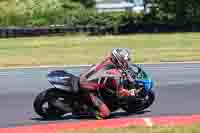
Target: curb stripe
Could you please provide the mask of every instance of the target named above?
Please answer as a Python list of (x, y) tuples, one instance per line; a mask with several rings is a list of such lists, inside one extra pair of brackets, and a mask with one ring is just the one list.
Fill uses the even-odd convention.
[(184, 125), (190, 125), (194, 123), (200, 123), (200, 115), (192, 115), (190, 116), (171, 116), (161, 117), (157, 117), (152, 119), (153, 123), (155, 123), (157, 125), (165, 125), (172, 126), (177, 125), (175, 126)]
[(85, 129), (107, 128), (115, 128), (133, 126), (143, 126), (152, 127), (156, 125), (163, 126), (173, 126), (184, 125), (182, 126), (189, 125), (195, 123), (200, 123), (200, 115), (192, 115), (190, 116), (165, 116), (146, 118), (120, 118), (116, 119), (100, 120), (91, 120), (76, 122), (70, 122), (50, 124), (41, 124), (37, 125), (25, 126), (10, 128), (0, 128), (0, 133), (47, 133), (55, 133), (61, 131), (69, 131), (73, 130), (75, 131)]

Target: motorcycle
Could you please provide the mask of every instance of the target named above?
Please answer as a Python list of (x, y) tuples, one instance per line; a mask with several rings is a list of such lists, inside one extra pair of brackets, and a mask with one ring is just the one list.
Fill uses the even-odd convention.
[[(87, 110), (87, 111), (91, 110), (90, 105), (83, 103), (81, 97), (83, 93), (79, 88), (79, 77), (65, 71), (61, 70), (56, 70), (48, 73), (47, 77), (49, 82), (55, 87), (45, 90), (38, 94), (34, 100), (33, 105), (35, 112), (44, 119), (59, 118), (63, 116), (68, 113), (72, 113), (75, 110)], [(137, 65), (130, 65), (127, 71), (122, 74), (126, 74), (129, 73), (129, 75), (134, 76), (135, 81), (134, 82), (134, 89), (131, 83), (127, 81), (125, 77), (120, 77), (123, 84), (126, 89), (130, 90), (134, 90), (135, 96), (131, 96), (119, 98), (114, 90), (108, 88), (106, 89), (99, 89), (98, 91), (99, 97), (103, 100), (112, 113), (120, 108), (129, 113), (136, 113), (142, 111), (146, 109), (152, 105), (155, 99), (155, 93), (153, 89), (153, 81), (150, 77), (142, 68)]]

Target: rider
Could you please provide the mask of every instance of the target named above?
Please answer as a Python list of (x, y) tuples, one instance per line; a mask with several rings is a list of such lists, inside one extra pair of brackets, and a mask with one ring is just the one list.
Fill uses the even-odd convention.
[[(97, 118), (107, 118), (110, 114), (110, 110), (98, 96), (97, 90), (100, 89), (106, 89), (108, 84), (106, 82), (111, 81), (112, 85), (116, 90), (118, 96), (129, 96), (133, 94), (129, 91), (123, 88), (119, 78), (113, 78), (113, 74), (116, 75), (116, 74), (122, 76), (122, 73), (127, 70), (128, 66), (128, 62), (130, 61), (130, 54), (128, 50), (129, 49), (121, 48), (116, 48), (111, 51), (111, 52), (110, 56), (105, 58), (101, 63), (94, 65), (91, 67), (85, 72), (80, 76), (80, 88), (89, 92), (87, 96), (87, 99), (89, 96), (90, 101), (93, 105), (95, 107), (98, 109), (98, 113), (96, 115)], [(129, 81), (133, 82), (134, 80), (129, 75)], [(108, 81), (109, 77), (111, 77), (111, 80), (109, 80)]]

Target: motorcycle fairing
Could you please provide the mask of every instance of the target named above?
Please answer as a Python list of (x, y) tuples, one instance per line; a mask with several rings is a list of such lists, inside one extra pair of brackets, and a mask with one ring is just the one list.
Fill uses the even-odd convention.
[(136, 84), (139, 85), (143, 86), (146, 92), (147, 90), (147, 92), (150, 91), (153, 87), (153, 81), (150, 79), (139, 80), (141, 79), (137, 80), (135, 80)]
[[(145, 71), (140, 67), (136, 65), (130, 65), (130, 68), (131, 70), (136, 72), (137, 73), (136, 80), (135, 79), (136, 84), (140, 86), (140, 85), (144, 87), (144, 89), (146, 92), (150, 91), (153, 87), (153, 81)], [(133, 70), (136, 69), (138, 70)]]
[(77, 83), (74, 83), (74, 79), (76, 78), (74, 75), (69, 73), (62, 70), (55, 70), (57, 71), (52, 71), (48, 73), (47, 77), (49, 82), (56, 88), (63, 89), (71, 92), (74, 91), (72, 92), (77, 92), (78, 87), (74, 87), (74, 85)]

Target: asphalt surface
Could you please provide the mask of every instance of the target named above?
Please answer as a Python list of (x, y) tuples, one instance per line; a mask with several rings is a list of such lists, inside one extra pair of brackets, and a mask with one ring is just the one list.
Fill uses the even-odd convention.
[[(156, 100), (154, 104), (144, 112), (140, 114), (134, 114), (130, 116), (127, 116), (122, 113), (116, 113), (114, 117), (141, 117), (158, 116), (162, 115), (166, 116), (171, 115), (181, 115), (200, 114), (200, 64), (167, 64), (155, 65), (141, 65), (151, 76), (154, 80), (155, 84), (154, 88), (156, 93)], [(52, 87), (50, 83), (47, 81), (46, 76), (47, 72), (52, 70), (59, 69), (63, 69), (71, 72), (78, 75), (84, 68), (37, 68), (32, 69), (4, 69), (0, 70), (0, 127), (14, 127), (20, 125), (25, 125), (46, 123), (65, 122), (65, 121), (72, 122), (76, 122), (81, 120), (70, 117), (66, 117), (61, 120), (46, 121), (41, 119), (33, 110), (32, 105), (34, 99), (37, 94), (42, 91), (46, 88)], [(86, 119), (81, 119), (82, 121)]]

